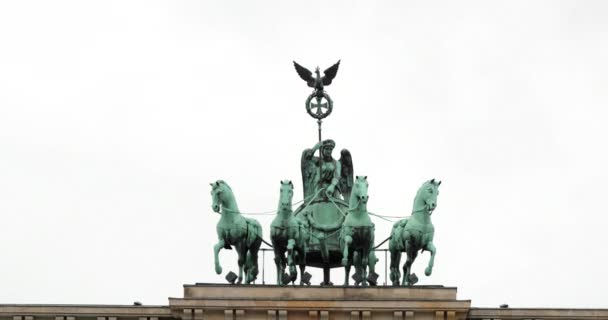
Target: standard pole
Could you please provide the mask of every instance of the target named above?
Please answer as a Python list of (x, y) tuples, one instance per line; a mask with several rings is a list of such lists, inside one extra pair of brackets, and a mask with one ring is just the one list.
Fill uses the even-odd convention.
[(317, 122), (318, 124), (318, 137), (320, 143), (322, 140), (322, 120), (319, 119)]

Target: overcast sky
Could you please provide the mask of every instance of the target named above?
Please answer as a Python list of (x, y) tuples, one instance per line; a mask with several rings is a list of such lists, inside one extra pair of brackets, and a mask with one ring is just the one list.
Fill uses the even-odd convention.
[[(553, 307), (608, 307), (607, 207), (608, 153), (606, 149), (608, 90), (608, 2), (600, 1), (416, 1), (165, 1), (1, 1), (0, 16), (0, 303), (34, 303), (167, 304), (167, 297), (181, 297), (183, 283), (226, 281), (213, 272), (212, 251), (218, 214), (212, 213), (209, 182), (224, 178), (233, 188), (242, 212), (275, 210), (282, 178), (295, 181), (297, 201), (301, 198), (300, 152), (317, 141), (316, 123), (303, 109), (310, 90), (292, 68), (292, 59), (311, 69), (318, 65), (323, 69), (342, 59), (338, 75), (328, 90), (334, 101), (334, 112), (324, 123), (324, 136), (351, 150), (356, 174), (369, 176), (370, 211), (387, 215), (408, 215), (417, 188), (430, 177), (443, 180), (434, 222), (437, 254), (433, 276), (423, 276), (429, 253), (420, 256), (413, 267), (422, 284), (457, 286), (459, 298), (472, 300), (472, 306)], [(391, 224), (375, 218), (377, 242), (389, 236)], [(221, 252), (225, 271), (236, 270), (234, 251)], [(274, 280), (273, 258), (267, 255), (265, 277)], [(273, 216), (260, 216), (266, 239)], [(334, 270), (334, 282), (341, 282), (341, 270)], [(315, 269), (313, 283), (321, 282), (321, 274)]]

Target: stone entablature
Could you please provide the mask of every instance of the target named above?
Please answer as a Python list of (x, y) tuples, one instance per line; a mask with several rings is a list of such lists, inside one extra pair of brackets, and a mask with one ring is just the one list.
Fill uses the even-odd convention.
[(469, 320), (507, 320), (568, 319), (608, 320), (608, 309), (562, 309), (472, 308), (470, 300), (457, 300), (457, 288), (436, 286), (392, 287), (331, 287), (249, 286), (206, 284), (184, 285), (184, 298), (169, 298), (169, 306), (68, 305), (0, 305), (0, 320), (243, 320), (247, 319), (270, 320)]
[[(399, 320), (465, 320), (470, 306), (470, 300), (456, 300), (456, 288), (448, 288), (435, 286), (405, 287), (343, 287), (339, 286), (323, 287), (263, 286), (232, 286), (208, 284), (184, 285), (184, 298), (170, 298), (170, 307), (174, 316), (183, 320), (238, 320), (242, 319), (287, 320), (305, 319), (318, 320), (378, 320), (382, 319)], [(199, 319), (195, 318), (198, 313)]]

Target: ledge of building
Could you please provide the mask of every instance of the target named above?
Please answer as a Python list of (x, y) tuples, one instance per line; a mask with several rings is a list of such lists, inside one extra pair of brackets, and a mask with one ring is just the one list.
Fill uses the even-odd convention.
[(471, 308), (468, 317), (470, 319), (608, 319), (608, 309), (588, 309), (556, 308)]
[[(289, 300), (318, 301), (322, 300), (345, 301), (457, 301), (457, 287), (431, 286), (397, 287), (391, 286), (358, 287), (336, 286), (288, 286), (266, 285), (241, 285), (197, 283), (193, 285), (184, 285), (184, 299), (229, 300)], [(471, 300), (458, 300), (465, 302)], [(175, 300), (181, 298), (169, 298)]]
[(57, 304), (0, 304), (0, 316), (13, 315), (27, 315), (31, 316), (42, 315), (52, 315), (93, 316), (97, 316), (101, 314), (111, 317), (169, 317), (171, 313), (169, 306), (144, 306), (122, 305), (79, 305)]
[(387, 286), (365, 287), (325, 286), (295, 286), (210, 284), (199, 283), (194, 285), (184, 285), (184, 293), (183, 298), (169, 298), (169, 305), (175, 317), (183, 317), (184, 310), (215, 310), (244, 310), (244, 312), (265, 312), (269, 310), (284, 310), (288, 312), (307, 312), (311, 310), (322, 310), (345, 313), (355, 310), (368, 310), (372, 312), (382, 312), (387, 313), (408, 310), (412, 312), (421, 312), (431, 314), (442, 311), (455, 313), (454, 319), (463, 319), (470, 308), (471, 300), (457, 300), (457, 287), (431, 286), (399, 287)]

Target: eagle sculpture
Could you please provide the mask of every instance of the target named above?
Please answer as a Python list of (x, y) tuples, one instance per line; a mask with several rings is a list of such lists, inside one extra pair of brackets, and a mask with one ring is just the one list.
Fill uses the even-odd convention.
[(320, 70), (318, 66), (315, 70), (315, 75), (313, 78), (312, 72), (297, 63), (298, 62), (293, 61), (296, 70), (298, 74), (303, 80), (307, 82), (308, 86), (314, 88), (314, 94), (318, 97), (323, 96), (324, 86), (329, 86), (336, 75), (339, 68), (340, 60), (338, 62), (324, 71), (324, 75), (322, 78), (320, 75)]

